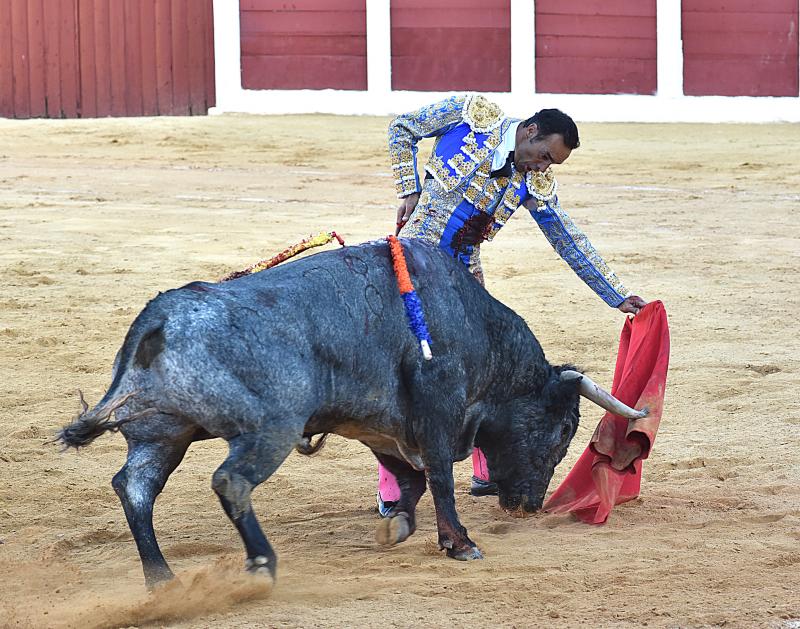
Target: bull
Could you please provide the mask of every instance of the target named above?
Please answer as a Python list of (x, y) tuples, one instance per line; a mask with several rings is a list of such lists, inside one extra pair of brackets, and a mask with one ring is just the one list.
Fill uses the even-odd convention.
[(492, 481), (498, 485), (500, 507), (517, 516), (538, 510), (553, 474), (577, 428), (581, 393), (620, 415), (633, 418), (644, 415), (614, 399), (571, 366), (552, 366), (524, 320), (489, 294), (464, 267), (437, 248), (418, 241), (403, 241), (410, 273), (423, 304), (433, 346), (433, 360), (424, 360), (406, 319), (387, 244), (378, 242), (321, 253), (225, 283), (194, 282), (156, 296), (134, 320), (116, 357), (109, 390), (92, 410), (85, 405), (78, 418), (59, 432), (58, 438), (66, 447), (83, 447), (107, 431), (121, 431), (128, 443), (127, 461), (112, 481), (137, 546), (148, 588), (174, 577), (158, 545), (153, 526), (153, 502), (194, 441), (218, 437), (228, 441), (229, 455), (212, 476), (212, 488), (245, 544), (247, 570), (275, 578), (277, 557), (254, 515), (250, 493), (274, 472), (294, 448), (307, 455), (318, 449), (329, 432), (363, 442), (397, 478), (402, 494), (390, 517), (379, 522), (378, 542), (390, 546), (407, 539), (416, 529), (416, 505), (428, 486), (434, 501), (440, 549), (456, 560), (479, 559), (482, 555), (457, 518), (452, 463), (467, 458), (476, 444), (485, 452)]

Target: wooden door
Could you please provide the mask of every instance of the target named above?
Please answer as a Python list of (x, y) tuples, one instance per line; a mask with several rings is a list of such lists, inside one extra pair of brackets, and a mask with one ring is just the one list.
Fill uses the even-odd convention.
[(112, 116), (175, 115), (205, 114), (215, 103), (212, 0), (3, 0), (0, 4), (0, 33), (10, 33), (10, 37), (0, 38), (0, 116), (18, 118), (41, 117), (64, 118)]

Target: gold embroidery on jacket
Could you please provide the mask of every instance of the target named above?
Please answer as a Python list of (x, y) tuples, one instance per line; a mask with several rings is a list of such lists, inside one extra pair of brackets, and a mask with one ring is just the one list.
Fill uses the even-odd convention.
[(480, 163), (490, 157), (494, 150), (500, 142), (501, 138), (500, 128), (497, 128), (487, 135), (483, 142), (483, 146), (479, 148), (474, 132), (468, 133), (464, 138), (461, 151), (472, 159), (473, 162)]
[(485, 133), (494, 129), (500, 125), (504, 118), (503, 112), (498, 105), (488, 100), (484, 97), (480, 95), (471, 95), (466, 98), (463, 111), (463, 118), (475, 132)]
[(551, 167), (548, 167), (545, 172), (539, 172), (529, 171), (526, 176), (526, 183), (529, 192), (537, 201), (537, 206), (541, 208), (548, 202), (552, 201), (555, 197), (557, 192), (557, 182)]
[(441, 157), (440, 157), (433, 152), (425, 168), (425, 170), (435, 178), (437, 182), (447, 190), (451, 190), (459, 183), (460, 178), (452, 174), (445, 165)]
[(455, 172), (459, 179), (463, 179), (473, 171), (474, 164), (465, 157), (464, 154), (459, 152), (454, 155), (447, 163)]

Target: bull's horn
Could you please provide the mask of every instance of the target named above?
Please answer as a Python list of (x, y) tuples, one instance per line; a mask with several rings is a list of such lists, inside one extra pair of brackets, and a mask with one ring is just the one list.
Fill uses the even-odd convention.
[(628, 406), (613, 396), (591, 380), (589, 377), (574, 370), (563, 370), (560, 375), (561, 381), (566, 381), (581, 378), (579, 393), (602, 408), (616, 415), (629, 419), (640, 419), (648, 415), (649, 409), (645, 407), (641, 410), (637, 410)]

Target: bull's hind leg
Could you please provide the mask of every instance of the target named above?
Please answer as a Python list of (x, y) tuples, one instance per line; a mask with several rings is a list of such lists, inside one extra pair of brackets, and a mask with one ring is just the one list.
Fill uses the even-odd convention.
[(223, 508), (242, 538), (247, 554), (246, 568), (255, 573), (268, 572), (274, 580), (276, 573), (277, 557), (263, 533), (252, 508), (251, 494), (255, 487), (265, 480), (279, 467), (301, 438), (302, 425), (296, 430), (287, 425), (282, 428), (273, 426), (264, 434), (247, 433), (229, 440), (229, 455), (213, 475), (212, 486), (218, 496)]
[(376, 533), (376, 539), (379, 544), (392, 546), (406, 540), (416, 529), (416, 522), (415, 513), (417, 505), (426, 488), (425, 474), (414, 469), (404, 461), (372, 451), (376, 457), (385, 468), (394, 475), (401, 491), (401, 496), (387, 517), (380, 521)]
[(169, 476), (181, 462), (191, 441), (187, 438), (178, 441), (152, 442), (137, 441), (133, 439), (128, 439), (128, 454), (126, 463), (112, 480), (112, 485), (120, 499), (141, 559), (146, 585), (150, 590), (160, 582), (174, 577), (158, 545), (153, 526), (153, 506), (156, 498), (163, 488)]

